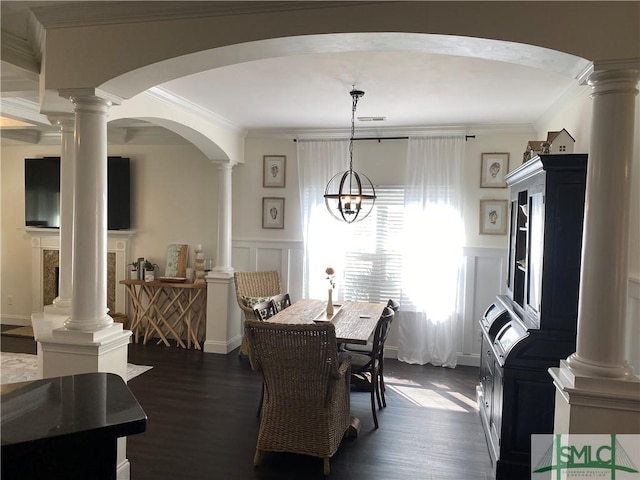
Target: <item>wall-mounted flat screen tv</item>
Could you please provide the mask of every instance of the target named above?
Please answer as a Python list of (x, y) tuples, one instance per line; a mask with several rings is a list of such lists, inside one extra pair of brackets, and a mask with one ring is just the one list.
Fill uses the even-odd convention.
[[(25, 225), (46, 228), (60, 228), (60, 157), (45, 157), (25, 159)], [(108, 157), (107, 222), (109, 230), (126, 230), (131, 228), (130, 213), (130, 159), (121, 157)]]

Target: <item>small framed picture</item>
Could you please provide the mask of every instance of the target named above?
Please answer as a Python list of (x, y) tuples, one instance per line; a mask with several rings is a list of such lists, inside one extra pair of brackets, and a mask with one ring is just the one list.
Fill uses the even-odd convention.
[(508, 215), (508, 200), (480, 200), (480, 234), (499, 235), (503, 235), (507, 233)]
[(284, 229), (285, 198), (281, 197), (263, 197), (262, 202), (262, 207), (263, 211), (262, 218), (262, 228), (269, 229)]
[(285, 187), (286, 183), (286, 156), (282, 155), (265, 155), (263, 158), (263, 187)]
[(506, 184), (505, 177), (509, 170), (509, 153), (482, 153), (481, 168), (481, 188), (506, 188)]

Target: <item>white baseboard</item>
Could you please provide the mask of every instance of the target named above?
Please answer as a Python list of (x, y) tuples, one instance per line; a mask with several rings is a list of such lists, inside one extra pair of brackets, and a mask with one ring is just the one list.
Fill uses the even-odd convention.
[(0, 324), (5, 325), (30, 326), (31, 324), (31, 316), (21, 315), (15, 315), (5, 314), (0, 317)]
[(216, 341), (205, 340), (203, 347), (203, 351), (206, 353), (227, 354), (239, 347), (243, 338), (239, 336), (226, 342), (222, 342)]
[[(457, 365), (464, 366), (480, 367), (480, 356), (476, 354), (467, 354), (457, 353)], [(385, 346), (384, 355), (385, 358), (391, 358), (398, 359), (398, 346)]]
[(465, 366), (480, 367), (480, 356), (476, 354), (466, 354), (458, 353), (457, 360), (457, 365), (461, 366)]

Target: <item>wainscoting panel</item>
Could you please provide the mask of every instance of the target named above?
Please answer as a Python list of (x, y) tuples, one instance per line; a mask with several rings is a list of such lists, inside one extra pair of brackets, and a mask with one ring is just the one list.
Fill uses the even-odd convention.
[(465, 279), (463, 321), (458, 346), (458, 364), (479, 366), (480, 350), (480, 329), (478, 321), (488, 307), (494, 300), (496, 295), (504, 292), (506, 281), (506, 261), (507, 249), (467, 247), (464, 249), (465, 271)]
[(286, 241), (236, 240), (232, 242), (232, 265), (235, 271), (251, 271), (278, 270), (281, 275), (282, 288), (284, 292), (289, 292), (293, 301), (302, 297), (302, 242)]

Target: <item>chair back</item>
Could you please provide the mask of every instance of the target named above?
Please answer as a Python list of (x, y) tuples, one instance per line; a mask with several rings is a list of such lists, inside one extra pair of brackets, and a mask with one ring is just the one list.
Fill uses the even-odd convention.
[(376, 327), (374, 334), (373, 346), (371, 356), (372, 361), (383, 357), (385, 343), (390, 329), (390, 325), (396, 312), (390, 307), (385, 307)]
[(389, 300), (386, 306), (390, 307), (396, 314), (399, 311), (400, 305), (396, 300), (390, 299)]
[(334, 324), (284, 324), (246, 320), (245, 325), (245, 334), (248, 340), (250, 361), (253, 369), (263, 373), (265, 389), (265, 401), (274, 402), (281, 405), (286, 404), (296, 409), (303, 408), (304, 404), (318, 406), (327, 401), (327, 388), (332, 377), (338, 376), (338, 353)]
[(274, 303), (275, 311), (278, 312), (290, 306), (291, 306), (291, 301), (289, 293), (286, 293), (277, 295), (271, 297), (271, 301)]
[(256, 319), (262, 321), (266, 320), (272, 316), (276, 314), (276, 308), (274, 303), (271, 299), (266, 301), (257, 303), (253, 307), (253, 311)]
[(245, 319), (253, 318), (253, 305), (247, 306), (245, 299), (250, 298), (264, 297), (268, 298), (282, 293), (281, 286), (280, 275), (278, 271), (267, 271), (245, 272), (239, 271), (234, 273), (234, 279), (237, 302), (241, 309), (245, 314)]

